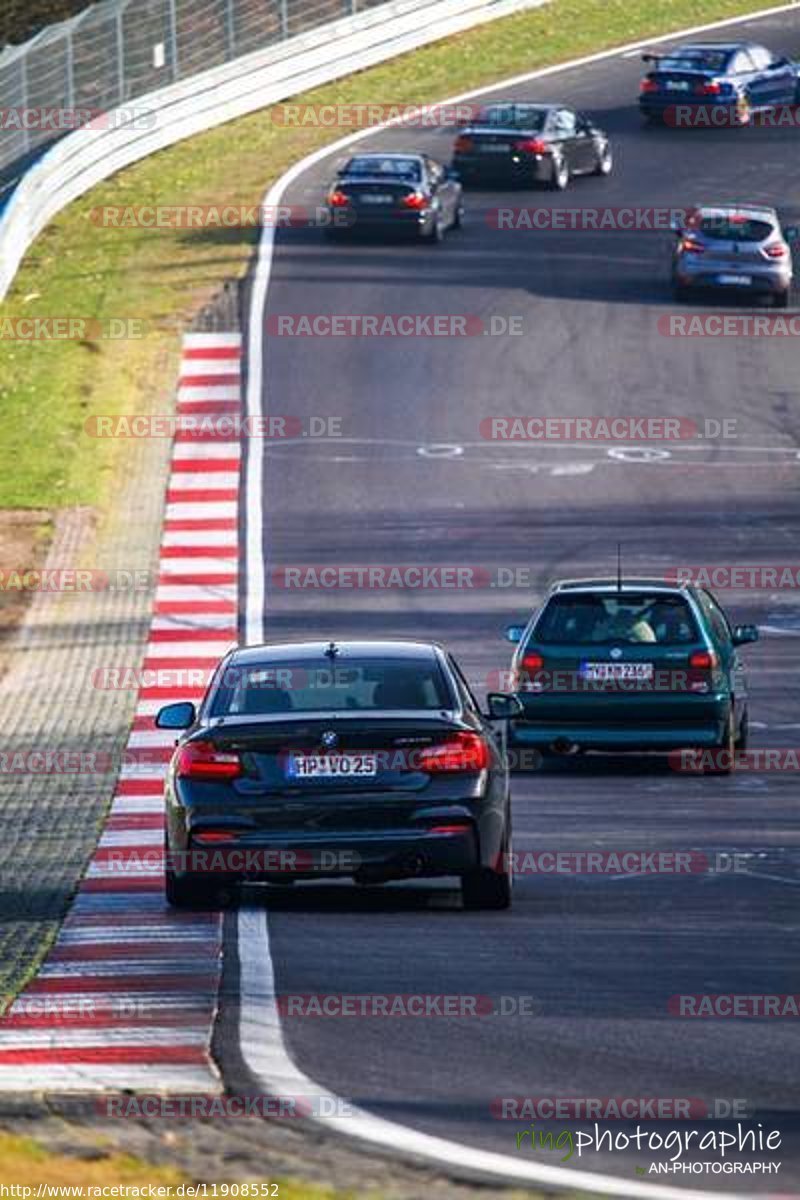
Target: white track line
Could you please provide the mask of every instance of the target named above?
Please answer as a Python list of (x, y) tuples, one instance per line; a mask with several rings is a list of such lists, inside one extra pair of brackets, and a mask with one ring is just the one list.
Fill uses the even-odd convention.
[[(241, 909), (238, 914), (238, 944), (240, 967), (240, 1047), (245, 1064), (256, 1080), (258, 1092), (281, 1097), (327, 1099), (325, 1106), (333, 1115), (317, 1118), (331, 1131), (453, 1168), (508, 1182), (564, 1187), (620, 1198), (664, 1200), (700, 1200), (711, 1193), (634, 1182), (589, 1171), (543, 1165), (484, 1150), (421, 1132), (376, 1116), (348, 1104), (303, 1073), (292, 1060), (285, 1046), (276, 1000), (275, 980), (269, 949), (265, 911), (261, 909)], [(733, 1200), (730, 1193), (714, 1192), (718, 1200)]]

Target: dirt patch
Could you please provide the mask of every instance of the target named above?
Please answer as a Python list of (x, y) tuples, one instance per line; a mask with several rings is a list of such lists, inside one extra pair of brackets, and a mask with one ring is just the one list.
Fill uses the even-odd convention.
[[(26, 585), (26, 573), (41, 569), (45, 562), (52, 538), (53, 523), (51, 514), (46, 510), (0, 510), (0, 679), (7, 669), (11, 645), (16, 631), (23, 620), (36, 588)], [(33, 582), (29, 576), (27, 584)]]

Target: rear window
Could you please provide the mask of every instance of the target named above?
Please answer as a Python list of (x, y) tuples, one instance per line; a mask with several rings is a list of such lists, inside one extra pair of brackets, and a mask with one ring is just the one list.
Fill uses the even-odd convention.
[(724, 72), (731, 57), (731, 51), (708, 50), (699, 48), (685, 48), (657, 62), (656, 67), (658, 71), (697, 71)]
[(476, 124), (535, 131), (543, 130), (547, 113), (546, 109), (532, 106), (507, 104), (487, 106), (480, 111)]
[(587, 593), (570, 595), (556, 595), (550, 600), (535, 627), (532, 640), (543, 645), (552, 644), (600, 645), (611, 643), (677, 645), (689, 644), (697, 640), (697, 627), (690, 607), (684, 597), (665, 594), (645, 594)]
[(391, 158), (376, 156), (360, 156), (350, 160), (341, 174), (352, 176), (382, 176), (417, 181), (421, 180), (421, 167), (418, 160), (411, 158)]
[(762, 242), (774, 232), (773, 227), (765, 221), (740, 217), (702, 217), (692, 228), (698, 228), (703, 235), (711, 239), (738, 242)]
[(404, 659), (399, 661), (378, 659), (337, 661), (301, 661), (265, 662), (228, 667), (214, 696), (210, 711), (211, 716), (238, 715), (254, 716), (331, 711), (352, 711), (448, 709), (453, 705), (442, 670), (434, 659)]

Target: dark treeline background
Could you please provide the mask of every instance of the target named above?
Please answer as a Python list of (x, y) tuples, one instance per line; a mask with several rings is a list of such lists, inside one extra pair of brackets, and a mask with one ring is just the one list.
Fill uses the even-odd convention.
[(10, 43), (15, 44), (27, 40), (46, 26), (75, 15), (88, 7), (88, 0), (0, 0), (0, 48)]

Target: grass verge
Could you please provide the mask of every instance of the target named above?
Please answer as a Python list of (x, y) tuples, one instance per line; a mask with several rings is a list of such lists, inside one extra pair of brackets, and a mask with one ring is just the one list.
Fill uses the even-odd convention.
[[(0, 316), (87, 317), (107, 325), (112, 318), (142, 320), (146, 333), (142, 338), (88, 338), (83, 341), (0, 342), (0, 397), (5, 431), (0, 448), (0, 507), (49, 508), (78, 504), (106, 506), (116, 477), (125, 467), (125, 446), (117, 440), (92, 438), (83, 433), (86, 417), (136, 412), (146, 395), (169, 408), (180, 331), (225, 278), (243, 275), (256, 238), (256, 230), (196, 231), (101, 228), (91, 220), (91, 210), (102, 205), (259, 204), (267, 184), (303, 155), (339, 135), (333, 130), (280, 127), (266, 109), (183, 142), (123, 171), (71, 205), (48, 226), (28, 254)], [(512, 75), (646, 36), (768, 7), (767, 0), (641, 0), (553, 0), (544, 7), (491, 23), (295, 98), (306, 104), (409, 103), (432, 101)]]

